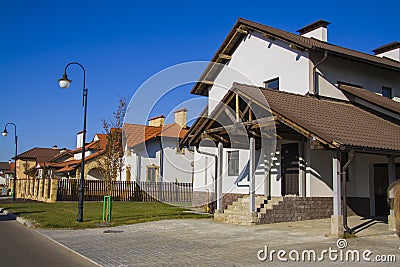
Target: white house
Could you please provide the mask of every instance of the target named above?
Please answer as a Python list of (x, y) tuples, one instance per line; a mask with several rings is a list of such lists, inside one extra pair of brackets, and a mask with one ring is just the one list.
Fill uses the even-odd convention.
[(163, 115), (149, 119), (149, 125), (130, 124), (125, 123), (123, 127), (124, 133), (125, 171), (122, 175), (122, 180), (126, 181), (147, 182), (169, 182), (192, 183), (192, 168), (193, 154), (185, 148), (180, 149), (179, 142), (185, 135), (189, 129), (186, 125), (186, 119), (187, 109), (181, 109), (174, 112), (175, 118), (174, 123), (168, 124), (164, 124), (165, 117)]
[[(211, 198), (214, 202), (216, 210), (215, 219), (236, 223), (266, 223), (332, 217), (332, 233), (338, 233), (343, 225), (348, 231), (347, 212), (370, 216), (388, 216), (386, 192), (389, 183), (399, 178), (400, 170), (398, 165), (400, 152), (400, 104), (396, 101), (400, 95), (400, 43), (396, 42), (375, 49), (373, 55), (330, 44), (328, 40), (328, 22), (321, 20), (304, 27), (295, 34), (239, 18), (213, 58), (211, 63), (190, 93), (209, 97), (208, 108), (192, 126), (181, 144), (195, 147), (193, 205), (204, 206)], [(342, 210), (342, 206), (347, 205), (348, 209)], [(342, 194), (345, 202), (341, 202)]]

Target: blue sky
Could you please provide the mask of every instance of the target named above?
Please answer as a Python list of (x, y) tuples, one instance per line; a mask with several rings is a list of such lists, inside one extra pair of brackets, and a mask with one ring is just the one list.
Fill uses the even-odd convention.
[[(397, 1), (332, 1), (322, 3), (318, 1), (186, 1), (86, 1), (0, 0), (0, 97), (1, 101), (0, 122), (1, 131), (7, 122), (14, 122), (17, 126), (20, 153), (35, 147), (49, 147), (56, 145), (74, 149), (76, 133), (82, 129), (82, 72), (77, 66), (69, 68), (67, 76), (74, 81), (68, 91), (58, 88), (57, 79), (61, 77), (66, 64), (75, 60), (85, 66), (87, 74), (86, 83), (89, 90), (88, 107), (88, 142), (96, 132), (103, 132), (99, 118), (111, 116), (117, 104), (119, 96), (131, 97), (139, 86), (154, 74), (170, 66), (184, 62), (210, 59), (218, 48), (238, 17), (244, 18), (293, 32), (317, 19), (324, 19), (332, 23), (329, 27), (329, 42), (368, 53), (379, 46), (400, 39), (398, 12), (400, 5)], [(190, 99), (190, 86), (182, 86), (161, 102), (150, 115), (171, 112), (171, 101)], [(8, 161), (14, 154), (13, 132), (6, 138), (0, 136), (0, 161)], [(198, 104), (191, 112), (201, 108)]]

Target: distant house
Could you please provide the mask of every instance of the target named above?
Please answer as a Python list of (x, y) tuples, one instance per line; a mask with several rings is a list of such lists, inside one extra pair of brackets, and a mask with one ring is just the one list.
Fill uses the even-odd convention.
[(14, 163), (8, 162), (0, 162), (0, 188), (1, 186), (5, 187), (4, 186), (8, 185), (9, 179), (13, 177), (14, 167)]
[[(353, 212), (367, 216), (387, 216), (386, 191), (389, 183), (400, 178), (400, 103), (396, 102), (400, 96), (400, 43), (396, 42), (375, 49), (373, 55), (330, 44), (327, 38), (328, 22), (321, 20), (299, 29), (299, 35), (243, 19), (238, 19), (212, 60), (209, 66), (192, 89), (193, 94), (207, 96), (209, 100), (208, 107), (193, 125), (181, 143), (197, 147), (195, 154), (193, 205), (205, 205), (211, 197), (216, 203), (216, 219), (232, 223), (265, 223), (332, 217), (332, 230), (338, 232), (345, 204)], [(231, 68), (242, 75), (229, 75), (227, 68)], [(262, 146), (262, 140), (270, 141), (271, 146)], [(230, 122), (221, 126), (221, 121)], [(241, 132), (241, 138), (236, 137)]]
[[(53, 170), (52, 172), (53, 176), (59, 178), (76, 179), (80, 179), (80, 171), (82, 160), (82, 141), (83, 135), (81, 131), (77, 136), (76, 148), (72, 151), (68, 151), (70, 158), (60, 161), (59, 158), (55, 158), (51, 159), (48, 163), (49, 167)], [(90, 143), (86, 144), (85, 149), (85, 171), (84, 178), (90, 180), (103, 180), (104, 176), (99, 168), (98, 161), (103, 157), (107, 147), (107, 134), (96, 134), (93, 139)]]
[(124, 134), (125, 166), (125, 172), (122, 173), (122, 180), (126, 181), (149, 182), (181, 182), (192, 183), (192, 168), (193, 154), (185, 148), (181, 149), (179, 146), (179, 142), (185, 135), (189, 129), (186, 124), (186, 109), (181, 109), (174, 112), (175, 118), (174, 123), (164, 125), (165, 116), (160, 116), (149, 119), (149, 125), (130, 124), (125, 123), (123, 127)]
[(64, 155), (65, 149), (58, 149), (56, 145), (51, 148), (42, 148), (36, 147), (29, 150), (20, 154), (16, 158), (16, 163), (17, 179), (29, 178), (33, 178), (38, 177), (43, 175), (39, 170), (44, 166), (46, 162), (56, 157), (60, 157), (60, 155)]

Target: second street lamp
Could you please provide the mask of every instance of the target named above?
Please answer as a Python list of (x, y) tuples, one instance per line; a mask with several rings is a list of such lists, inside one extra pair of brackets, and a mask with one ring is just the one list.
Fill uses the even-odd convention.
[(17, 174), (16, 170), (17, 160), (17, 150), (18, 142), (17, 129), (15, 124), (13, 123), (7, 123), (4, 128), (3, 132), (2, 133), (3, 136), (7, 136), (8, 133), (7, 128), (8, 125), (13, 125), (14, 127), (15, 148), (14, 166), (13, 192), (13, 201), (17, 200), (16, 199), (16, 184)]
[(78, 211), (77, 222), (83, 222), (83, 209), (84, 187), (84, 175), (85, 161), (86, 127), (87, 102), (88, 90), (85, 84), (86, 75), (85, 68), (80, 63), (76, 62), (72, 62), (67, 64), (64, 70), (63, 76), (58, 81), (61, 88), (67, 89), (71, 85), (72, 80), (68, 79), (67, 74), (67, 68), (71, 65), (76, 65), (80, 66), (83, 71), (83, 103), (84, 111), (83, 126), (82, 149), (81, 168), (80, 181), (79, 194), (78, 207)]

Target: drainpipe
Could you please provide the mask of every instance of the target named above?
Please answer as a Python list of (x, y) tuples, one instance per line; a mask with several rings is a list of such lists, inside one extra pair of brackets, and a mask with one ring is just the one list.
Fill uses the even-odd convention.
[(319, 62), (318, 62), (313, 66), (312, 77), (312, 92), (314, 95), (318, 95), (319, 93), (317, 89), (316, 88), (316, 82), (317, 84), (316, 77), (316, 69), (319, 65), (325, 61), (328, 55), (328, 51), (326, 50), (325, 49), (324, 56)]
[[(218, 156), (215, 154), (210, 153), (202, 151), (200, 151), (198, 146), (196, 146), (196, 151), (200, 154), (201, 154), (209, 156), (214, 157), (215, 164), (215, 168), (214, 185), (214, 198), (211, 211), (212, 210), (213, 212), (216, 208), (217, 192), (217, 185), (218, 167)], [(188, 149), (193, 152), (193, 148), (192, 150)], [(189, 149), (190, 145), (190, 143), (188, 147)]]
[(343, 210), (343, 226), (346, 232), (350, 234), (352, 234), (354, 231), (350, 228), (349, 228), (347, 220), (347, 204), (346, 185), (346, 176), (347, 170), (349, 167), (354, 158), (355, 152), (353, 148), (349, 153), (349, 158), (345, 165), (343, 166), (341, 174), (342, 176), (342, 186), (343, 202), (343, 206), (342, 204)]

